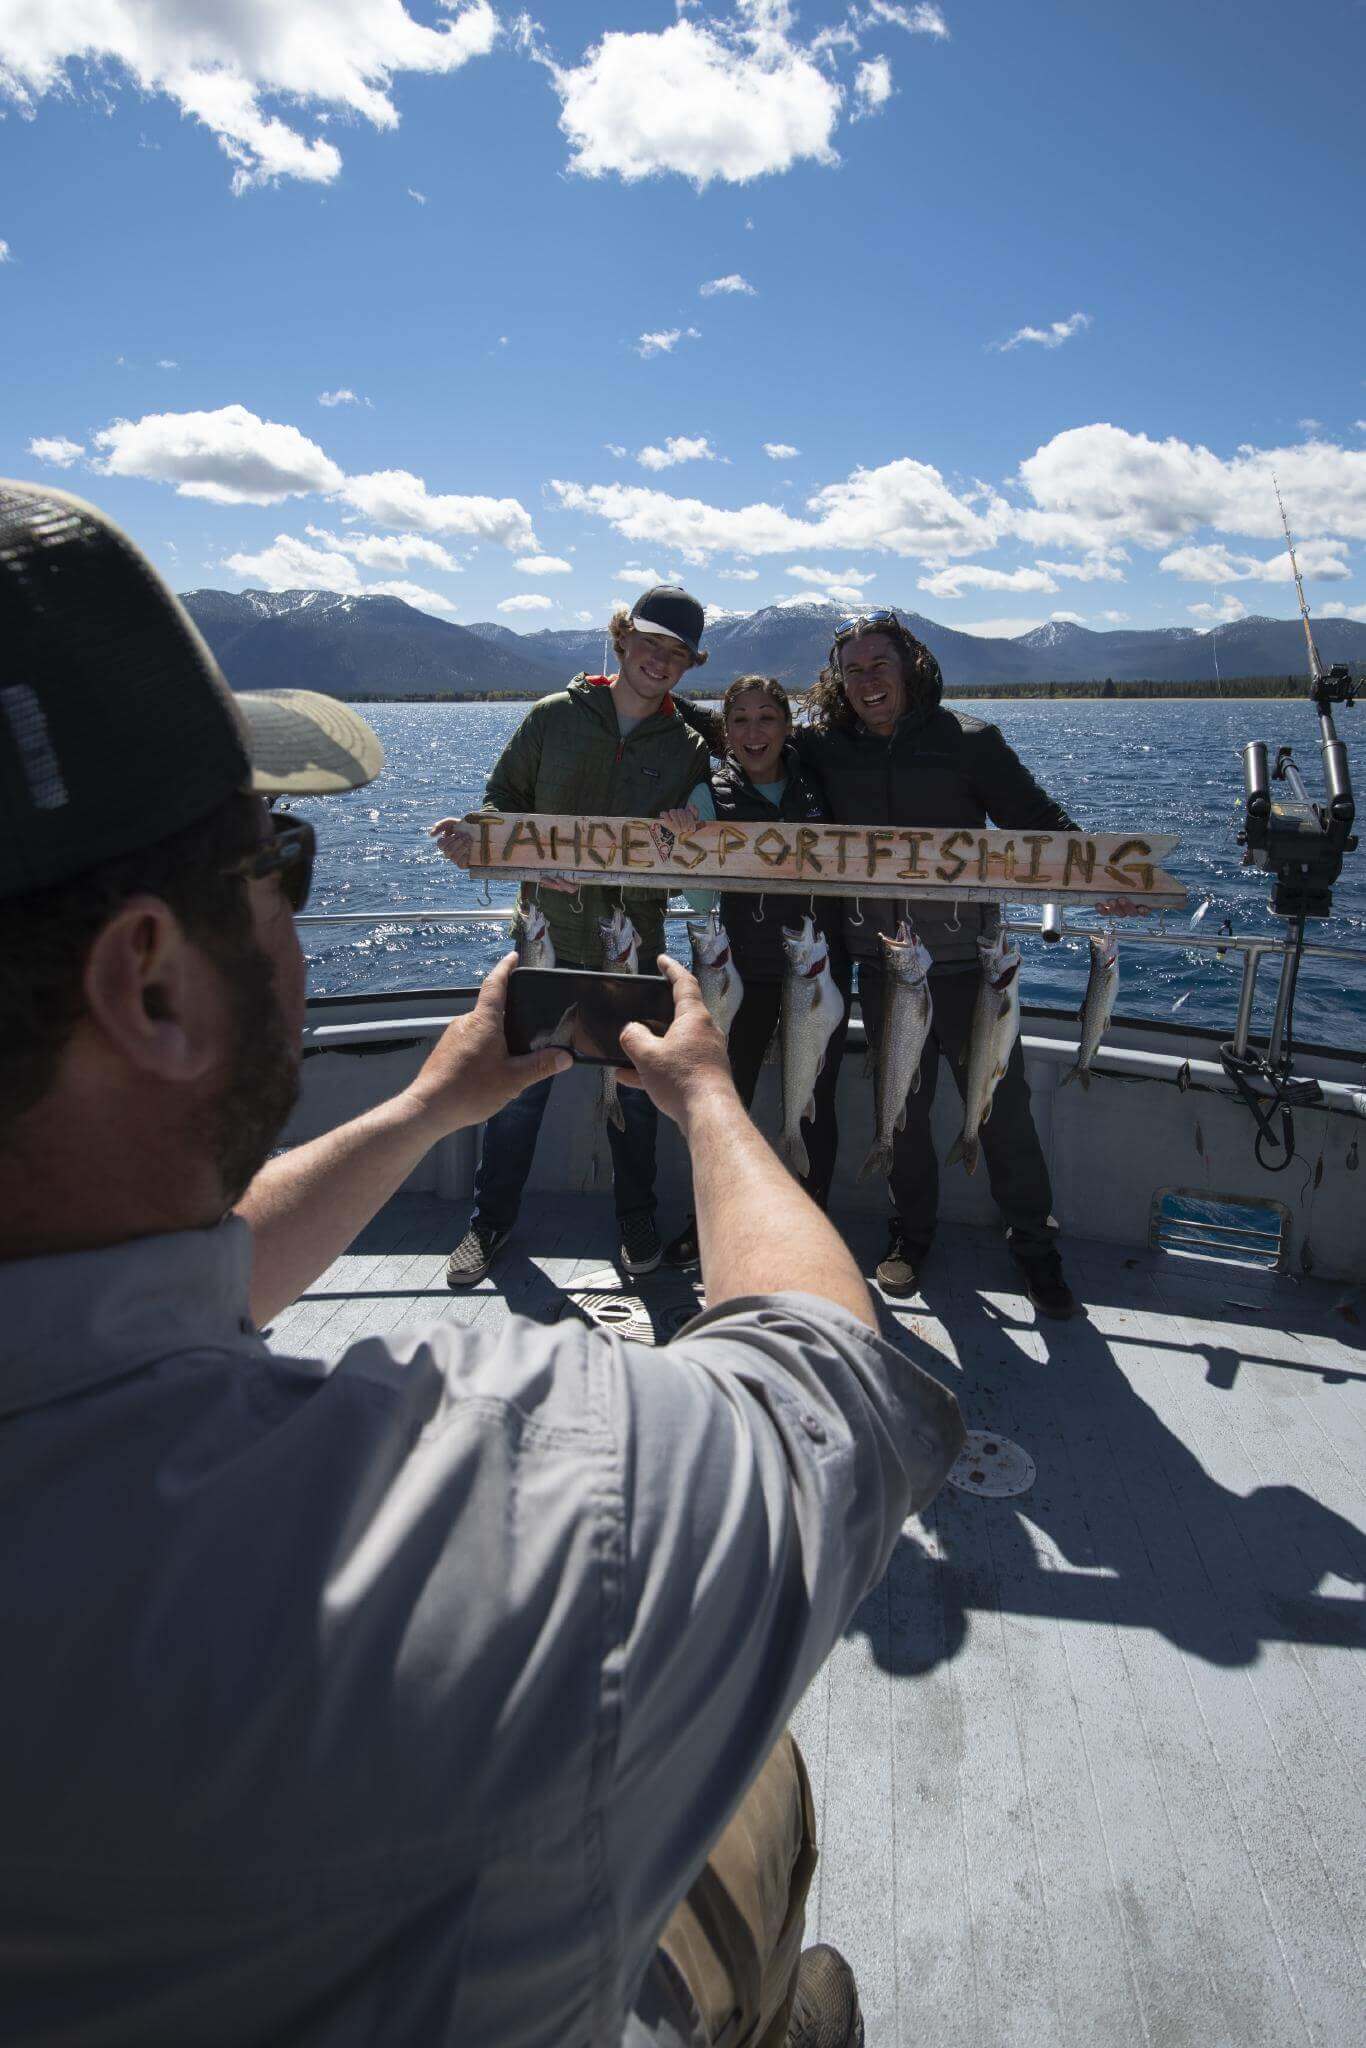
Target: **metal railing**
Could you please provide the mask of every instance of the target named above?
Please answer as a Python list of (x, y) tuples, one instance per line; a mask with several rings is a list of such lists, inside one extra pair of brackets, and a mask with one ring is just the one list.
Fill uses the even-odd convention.
[[(1242, 976), (1232, 1048), (1240, 1058), (1248, 1053), (1258, 972), (1264, 957), (1280, 954), (1282, 968), (1266, 1055), (1274, 1062), (1280, 1056), (1286, 1028), (1288, 1002), (1293, 982), (1289, 972), (1295, 942), (1289, 937), (1247, 936), (1225, 933), (1207, 935), (1169, 930), (1164, 917), (1158, 931), (1122, 931), (1121, 946), (1140, 945), (1182, 951), (1207, 951), (1222, 955), (1234, 952), (1242, 957)], [(503, 905), (476, 905), (463, 910), (391, 909), (384, 911), (323, 913), (305, 911), (295, 918), (298, 925), (394, 924), (431, 925), (508, 922), (516, 910), (516, 901)], [(1068, 925), (1059, 905), (1044, 904), (1039, 920), (1009, 920), (1004, 927), (1009, 934), (1041, 938), (1045, 943), (1089, 938), (1092, 928)], [(1357, 961), (1366, 970), (1366, 949), (1305, 943), (1301, 957)], [(665, 922), (677, 924), (696, 913), (668, 910)]]

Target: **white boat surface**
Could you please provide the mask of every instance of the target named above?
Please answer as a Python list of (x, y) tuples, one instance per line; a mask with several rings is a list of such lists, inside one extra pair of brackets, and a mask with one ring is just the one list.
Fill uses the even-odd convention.
[[(1087, 1312), (1073, 1323), (1039, 1322), (1021, 1291), (980, 1173), (942, 1170), (942, 1224), (921, 1296), (882, 1304), (888, 1334), (954, 1390), (988, 1462), (1018, 1445), (1035, 1469), (1026, 1492), (997, 1497), (948, 1484), (927, 1514), (908, 1521), (889, 1568), (802, 1701), (793, 1721), (813, 1778), (821, 1845), (806, 1938), (836, 1941), (857, 1970), (870, 2048), (1187, 2048), (1334, 2048), (1366, 2038), (1366, 1184), (1356, 1164), (1366, 1086), (1363, 1052), (1300, 1047), (1295, 1072), (1320, 1082), (1322, 1103), (1295, 1110), (1296, 1160), (1280, 1175), (1253, 1162), (1251, 1116), (1223, 1075), (1213, 1033), (1121, 1019), (1105, 1038), (1090, 1091), (1059, 1085), (1076, 1056), (1077, 1020), (1026, 1009), (1023, 1032), (1037, 1121), (1052, 1171), (1065, 1269)], [(628, 1292), (609, 1264), (615, 1245), (606, 1146), (593, 1114), (597, 1078), (577, 1070), (556, 1085), (516, 1237), (481, 1288), (451, 1294), (444, 1259), (463, 1231), (479, 1133), (449, 1139), (269, 1334), (279, 1350), (333, 1357), (358, 1333), (441, 1317), (491, 1328), (508, 1316), (579, 1314), (666, 1337), (697, 1302), (693, 1285), (663, 1272)], [(445, 1019), (473, 1001), (472, 990), (318, 1000), (310, 1006), (303, 1093), (287, 1142), (322, 1131), (403, 1085)], [(870, 1271), (883, 1246), (885, 1192), (854, 1177), (870, 1143), (871, 1102), (857, 1020), (840, 1082), (841, 1164), (830, 1209)], [(671, 1129), (660, 1145), (661, 1223), (668, 1229), (687, 1209), (686, 1160)], [(957, 1128), (957, 1093), (944, 1074), (935, 1108), (941, 1160)], [(755, 1113), (773, 1128), (775, 1078), (765, 1075)]]

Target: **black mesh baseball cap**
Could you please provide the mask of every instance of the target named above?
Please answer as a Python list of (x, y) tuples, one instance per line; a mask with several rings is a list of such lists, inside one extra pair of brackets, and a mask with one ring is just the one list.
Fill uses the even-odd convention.
[(681, 587), (663, 585), (653, 587), (642, 595), (631, 608), (630, 622), (637, 630), (674, 638), (686, 645), (693, 654), (698, 654), (705, 623), (705, 614), (701, 604)]
[(113, 523), (80, 499), (45, 487), (0, 480), (0, 898), (40, 889), (180, 831), (208, 814), (236, 789), (269, 794), (316, 794), (360, 787), (383, 767), (382, 747), (370, 727), (346, 706), (310, 691), (233, 694), (188, 614), (136, 547)]

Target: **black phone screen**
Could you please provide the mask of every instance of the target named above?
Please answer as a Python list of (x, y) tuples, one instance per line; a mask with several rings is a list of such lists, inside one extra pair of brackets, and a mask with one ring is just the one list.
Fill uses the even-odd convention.
[(661, 1036), (673, 1020), (672, 988), (665, 977), (594, 972), (585, 970), (517, 968), (511, 976), (505, 1013), (505, 1036), (509, 1051), (518, 1054), (554, 1045), (568, 1051), (576, 1061), (604, 1065), (632, 1065), (620, 1046), (620, 1029), (629, 1022), (640, 1022)]

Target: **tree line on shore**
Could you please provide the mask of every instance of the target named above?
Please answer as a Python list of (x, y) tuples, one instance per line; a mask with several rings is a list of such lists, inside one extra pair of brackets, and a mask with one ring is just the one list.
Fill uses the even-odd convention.
[[(1130, 699), (1299, 698), (1308, 692), (1305, 674), (1222, 678), (1221, 682), (1150, 680), (1031, 683), (961, 684), (945, 685), (945, 699), (964, 699)], [(333, 691), (345, 702), (492, 703), (537, 701), (544, 691), (480, 691), (384, 692), (382, 697), (368, 697), (364, 691), (344, 694)], [(723, 689), (690, 688), (685, 695), (702, 702), (719, 702)]]

